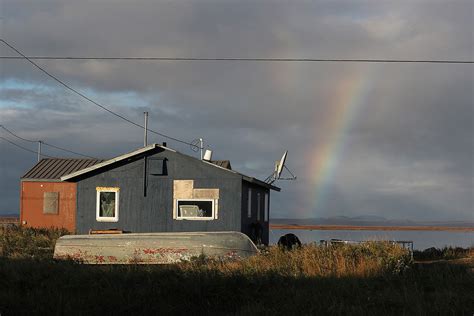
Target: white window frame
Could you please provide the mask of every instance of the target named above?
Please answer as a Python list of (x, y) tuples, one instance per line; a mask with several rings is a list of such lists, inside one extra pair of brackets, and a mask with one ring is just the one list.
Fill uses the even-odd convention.
[(269, 220), (269, 193), (267, 192), (265, 193), (264, 206), (264, 222), (268, 222)]
[(250, 188), (248, 188), (248, 195), (247, 208), (247, 212), (248, 218), (251, 218), (252, 216), (252, 189)]
[[(205, 199), (207, 198), (200, 199), (196, 199), (192, 198), (194, 199), (176, 199), (175, 201), (176, 215), (176, 220), (197, 220), (206, 221), (213, 220), (217, 219), (217, 208), (218, 200), (216, 199)], [(210, 217), (183, 217), (179, 216), (179, 202), (181, 201), (208, 201), (212, 202), (212, 213)]]
[[(96, 190), (96, 221), (101, 222), (118, 222), (119, 216), (119, 193), (120, 189), (116, 187), (97, 187)], [(108, 217), (100, 216), (100, 193), (102, 193), (103, 192), (111, 192), (115, 193), (115, 204), (114, 217)]]

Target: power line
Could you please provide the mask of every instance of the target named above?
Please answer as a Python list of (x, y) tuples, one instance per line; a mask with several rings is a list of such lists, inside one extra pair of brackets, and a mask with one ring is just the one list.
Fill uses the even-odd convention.
[[(41, 141), (42, 144), (60, 150), (67, 152), (84, 157), (93, 159), (97, 159), (97, 158), (89, 156), (60, 147), (43, 141)], [(27, 142), (36, 143), (40, 141), (41, 140), (32, 140), (21, 137), (2, 125), (0, 125), (0, 127), (13, 136), (19, 139)]]
[[(13, 46), (11, 45), (3, 39), (0, 39), (0, 42), (4, 43), (7, 46), (25, 59), (30, 63), (41, 71), (49, 77), (64, 87), (69, 90), (90, 102), (91, 103), (99, 107), (113, 115), (131, 124), (141, 128), (145, 130), (145, 127), (111, 110), (97, 102), (93, 100), (77, 90), (73, 88), (66, 83), (50, 73), (21, 52)], [(192, 145), (191, 143), (181, 140), (159, 132), (150, 129), (146, 129), (150, 132), (163, 137), (185, 144)]]
[[(1, 139), (15, 146), (24, 150), (35, 154), (38, 155), (38, 152), (27, 148), (13, 142), (1, 136), (0, 135), (0, 139)], [(41, 153), (41, 156), (44, 156), (50, 158), (56, 158), (45, 154), (43, 154)]]
[(27, 142), (35, 143), (39, 142), (36, 140), (31, 140), (23, 138), (17, 135), (10, 130), (5, 127), (6, 126), (0, 125), (0, 128), (4, 129), (6, 131), (13, 136), (19, 139)]
[(84, 57), (62, 56), (30, 56), (26, 57), (10, 56), (0, 56), (0, 59), (21, 59), (26, 58), (32, 60), (93, 60), (116, 61), (230, 61), (253, 62), (340, 62), (363, 63), (422, 63), (445, 64), (474, 64), (474, 61), (466, 60), (447, 60), (425, 59), (345, 59), (323, 58), (241, 58), (235, 57), (213, 58), (189, 57)]
[(43, 144), (50, 147), (67, 152), (84, 157), (92, 159), (97, 159), (99, 158), (89, 156), (87, 155), (82, 154), (66, 149), (50, 144), (43, 141), (42, 140), (42, 144)]

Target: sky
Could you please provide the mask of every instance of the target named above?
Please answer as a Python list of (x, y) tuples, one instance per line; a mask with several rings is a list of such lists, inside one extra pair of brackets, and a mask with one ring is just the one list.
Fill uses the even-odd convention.
[[(214, 153), (213, 159), (229, 159), (234, 170), (262, 179), (272, 173), (275, 161), (288, 149), (287, 167), (297, 176), (297, 181), (278, 181), (282, 191), (271, 194), (271, 218), (306, 218), (373, 215), (398, 220), (449, 220), (474, 221), (474, 64), (434, 64), (307, 62), (152, 61), (38, 60), (38, 64), (90, 98), (138, 123), (143, 123), (143, 111), (149, 111), (149, 128), (189, 142), (201, 136)], [(2, 0), (0, 4), (0, 36), (28, 56), (270, 58), (474, 60), (474, 4), (471, 0), (349, 1), (212, 0), (138, 1)], [(24, 60), (4, 60), (0, 61), (0, 123), (24, 138), (38, 139), (94, 157), (109, 158), (134, 150), (143, 145), (143, 131), (115, 117), (67, 90)], [(0, 214), (19, 212), (19, 178), (36, 163), (36, 155), (0, 140)], [(189, 146), (149, 134), (149, 142), (163, 143), (185, 154), (198, 156)], [(0, 130), (0, 135), (34, 151), (37, 145), (21, 141)], [(51, 148), (43, 148), (47, 155), (62, 157), (74, 156)], [(0, 56), (16, 56), (4, 44), (0, 49)]]

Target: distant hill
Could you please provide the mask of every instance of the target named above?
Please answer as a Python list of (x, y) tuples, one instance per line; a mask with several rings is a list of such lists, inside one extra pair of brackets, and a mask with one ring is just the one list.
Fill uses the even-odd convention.
[(0, 218), (19, 218), (19, 214), (17, 213), (9, 213), (5, 214), (0, 214)]
[(423, 221), (401, 220), (393, 220), (378, 216), (366, 215), (361, 216), (350, 217), (346, 216), (339, 216), (324, 218), (291, 219), (287, 218), (277, 218), (271, 219), (271, 224), (301, 225), (341, 225), (364, 226), (442, 226), (465, 227), (474, 227), (474, 222), (462, 221)]
[(18, 224), (19, 222), (19, 218), (18, 214), (0, 214), (0, 227), (8, 226), (13, 224), (14, 225)]

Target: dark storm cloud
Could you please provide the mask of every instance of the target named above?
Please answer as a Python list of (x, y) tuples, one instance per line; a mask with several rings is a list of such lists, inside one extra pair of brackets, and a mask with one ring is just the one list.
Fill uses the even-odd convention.
[[(234, 169), (263, 178), (271, 173), (273, 163), (286, 148), (290, 150), (289, 165), (299, 177), (298, 182), (282, 182), (283, 192), (272, 196), (273, 214), (281, 217), (373, 214), (389, 218), (442, 219), (453, 216), (459, 219), (473, 219), (473, 70), (471, 65), (385, 65), (207, 62), (38, 61), (42, 66), (99, 102), (137, 122), (142, 122), (142, 111), (150, 111), (150, 127), (187, 141), (202, 136), (214, 150), (217, 159), (231, 159)], [(453, 59), (473, 59), (472, 4), (468, 1), (353, 2), (215, 1), (41, 1), (15, 1), (2, 2), (1, 35), (28, 55), (75, 56), (271, 57)], [(142, 132), (60, 87), (24, 61), (1, 61), (0, 122), (28, 138), (42, 138), (55, 144), (98, 157), (111, 157), (141, 146)], [(333, 177), (324, 185), (328, 187), (324, 201), (313, 201), (316, 197), (313, 169), (314, 157), (334, 132), (327, 123), (332, 121), (341, 82), (374, 66), (378, 75), (372, 78), (370, 92), (348, 127), (343, 153)], [(34, 156), (2, 142), (2, 188), (5, 193), (0, 213), (18, 208), (18, 178), (35, 160)], [(193, 155), (187, 146), (167, 141), (181, 151)], [(4, 47), (0, 47), (1, 55), (13, 55)], [(166, 141), (161, 137), (150, 135), (152, 141)]]

